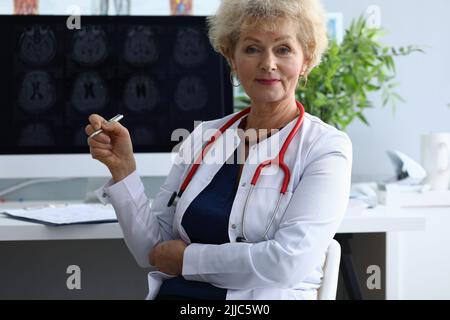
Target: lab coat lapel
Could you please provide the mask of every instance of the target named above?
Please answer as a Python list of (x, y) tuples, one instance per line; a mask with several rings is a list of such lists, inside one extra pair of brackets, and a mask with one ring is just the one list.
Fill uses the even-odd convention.
[[(250, 183), (257, 168), (261, 163), (267, 160), (271, 160), (277, 157), (281, 150), (281, 149), (289, 134), (295, 125), (297, 118), (288, 124), (281, 130), (268, 138), (253, 146), (250, 151), (243, 172), (241, 181)], [(269, 186), (273, 188), (278, 188), (281, 186), (284, 176), (282, 170), (277, 166), (272, 166), (270, 167), (265, 167), (261, 172), (260, 178), (257, 183), (257, 186)], [(289, 159), (289, 151), (293, 148), (288, 148), (285, 157), (285, 161), (288, 165), (290, 167), (288, 159)]]
[[(178, 228), (181, 237), (185, 242), (190, 243), (190, 240), (181, 225), (183, 216), (190, 203), (202, 192), (211, 181), (220, 169), (224, 163), (234, 152), (241, 140), (237, 132), (240, 121), (237, 121), (222, 135), (218, 138), (206, 155), (202, 163), (178, 202), (177, 209), (175, 215), (174, 228)], [(259, 164), (264, 161), (275, 158), (279, 153), (283, 144), (296, 122), (295, 119), (280, 131), (256, 145), (250, 151), (242, 172), (241, 179), (241, 184), (250, 184), (254, 174)], [(258, 182), (258, 186), (269, 186), (273, 188), (280, 188), (283, 178), (282, 171), (276, 166), (272, 167), (266, 167), (262, 172)], [(220, 122), (214, 130), (210, 130), (209, 134), (204, 135), (204, 141), (209, 141), (209, 138), (227, 121), (225, 120)], [(199, 150), (194, 157), (197, 158)]]
[[(232, 155), (239, 144), (240, 140), (236, 130), (240, 122), (241, 121), (237, 121), (222, 135), (213, 143), (191, 181), (178, 202), (177, 208), (174, 219), (175, 219), (174, 228), (178, 228), (181, 238), (190, 244), (190, 241), (181, 224), (184, 213), (190, 204), (206, 187), (211, 181), (228, 158)], [(207, 135), (203, 134), (205, 144), (214, 134), (220, 127), (224, 125), (226, 121), (224, 120), (219, 123), (215, 129), (206, 131)], [(195, 148), (199, 149), (195, 155), (195, 159), (197, 158), (200, 152), (201, 148)]]
[[(268, 221), (272, 221), (271, 218), (280, 196), (280, 191), (284, 177), (283, 171), (277, 165), (266, 167), (262, 170), (258, 180), (250, 196), (250, 185), (258, 166), (263, 162), (267, 160), (271, 160), (277, 157), (285, 141), (295, 125), (296, 119), (277, 133), (255, 145), (251, 149), (242, 174), (239, 188), (234, 201), (230, 217), (230, 224), (238, 227), (228, 229), (230, 239), (233, 240), (243, 235), (243, 214), (248, 199), (249, 201), (245, 216), (246, 226), (246, 236), (249, 241), (254, 242), (260, 241), (265, 233)], [(279, 224), (282, 215), (289, 201), (293, 184), (293, 179), (291, 179), (288, 185), (288, 191), (283, 197), (278, 211), (266, 236), (271, 237), (275, 226)], [(294, 145), (290, 145), (285, 156), (285, 162), (290, 169), (291, 173), (295, 170), (293, 160), (297, 149)], [(293, 139), (294, 144), (299, 140)]]

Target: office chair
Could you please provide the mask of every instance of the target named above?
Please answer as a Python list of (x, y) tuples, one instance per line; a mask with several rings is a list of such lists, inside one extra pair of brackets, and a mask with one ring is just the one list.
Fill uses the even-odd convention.
[(339, 270), (341, 254), (341, 249), (340, 245), (337, 241), (333, 239), (329, 246), (327, 250), (323, 268), (323, 276), (321, 285), (318, 291), (318, 300), (335, 300), (336, 298)]

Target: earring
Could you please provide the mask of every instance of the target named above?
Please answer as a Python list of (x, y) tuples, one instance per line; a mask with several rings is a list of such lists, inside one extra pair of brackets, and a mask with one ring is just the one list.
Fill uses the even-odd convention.
[(234, 80), (234, 77), (233, 72), (230, 72), (230, 81), (234, 88), (235, 87), (239, 87), (241, 84), (239, 81), (239, 78), (238, 81), (239, 83), (237, 84), (235, 84), (233, 78)]
[(306, 89), (307, 84), (308, 80), (308, 79), (307, 75), (302, 75), (304, 74), (300, 75), (298, 85), (299, 83), (299, 88), (303, 90)]

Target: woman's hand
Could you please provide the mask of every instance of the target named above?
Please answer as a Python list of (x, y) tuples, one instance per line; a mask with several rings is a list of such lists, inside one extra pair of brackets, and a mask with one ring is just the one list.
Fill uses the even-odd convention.
[(177, 276), (182, 274), (183, 262), (183, 257), (185, 249), (188, 246), (181, 240), (168, 240), (160, 243), (153, 248), (149, 255), (149, 260), (150, 264), (156, 267), (160, 271), (167, 274)]
[(133, 153), (132, 142), (128, 130), (118, 122), (109, 123), (99, 115), (93, 114), (89, 118), (89, 125), (86, 126), (85, 131), (88, 136), (98, 129), (103, 129), (103, 132), (92, 138), (88, 138), (88, 144), (90, 148), (90, 152), (93, 158), (98, 160), (107, 166), (111, 173), (114, 181), (117, 182), (121, 180), (136, 170), (136, 164)]

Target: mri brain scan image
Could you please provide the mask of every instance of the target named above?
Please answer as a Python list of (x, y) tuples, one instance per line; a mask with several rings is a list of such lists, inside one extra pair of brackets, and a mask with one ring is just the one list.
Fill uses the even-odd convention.
[(72, 39), (72, 57), (75, 61), (81, 65), (88, 66), (93, 66), (101, 63), (109, 56), (107, 38), (105, 33), (101, 27), (97, 26), (83, 26), (83, 28), (76, 32)]
[(132, 130), (130, 134), (135, 145), (147, 145), (156, 143), (158, 140), (152, 130), (151, 130), (147, 127), (136, 127), (136, 128)]
[(26, 63), (33, 66), (39, 66), (47, 64), (54, 58), (57, 50), (57, 41), (54, 32), (48, 27), (35, 25), (25, 29), (20, 36), (18, 46), (19, 44), (19, 55), (21, 60)]
[(196, 30), (191, 28), (186, 28), (188, 29), (183, 29), (178, 32), (175, 40), (174, 51), (174, 57), (177, 63), (186, 67), (193, 67), (202, 63), (206, 59), (208, 54), (207, 45), (205, 42), (204, 38), (200, 32)]
[(35, 123), (24, 127), (20, 133), (18, 143), (21, 146), (51, 146), (55, 144), (55, 139), (53, 135), (50, 127), (44, 123)]
[(159, 53), (158, 47), (153, 33), (149, 27), (139, 26), (135, 26), (130, 29), (127, 34), (124, 46), (124, 58), (126, 62), (133, 66), (138, 67), (148, 65), (155, 62), (158, 59)]
[(31, 71), (25, 75), (19, 87), (18, 98), (18, 102), (22, 109), (30, 113), (37, 114), (46, 111), (53, 106), (56, 100), (56, 92), (55, 83), (49, 74), (43, 71)]
[(149, 76), (143, 75), (135, 75), (130, 77), (126, 83), (124, 93), (124, 103), (128, 109), (135, 112), (150, 111), (154, 108), (158, 101), (159, 95), (158, 89), (155, 82)]
[(182, 110), (187, 112), (202, 109), (206, 104), (208, 100), (208, 92), (202, 79), (196, 76), (186, 76), (179, 81), (176, 87), (174, 99), (178, 107)]
[(82, 127), (75, 131), (74, 137), (73, 144), (79, 146), (87, 146), (87, 136), (85, 132), (84, 127)]
[(93, 112), (98, 112), (106, 106), (109, 100), (108, 91), (107, 86), (98, 73), (94, 72), (83, 72), (85, 73), (80, 73), (74, 82), (71, 95), (71, 104), (76, 110), (82, 113), (89, 114)]
[(204, 17), (129, 15), (81, 15), (80, 28), (64, 15), (11, 15), (0, 16), (0, 34), (3, 46), (0, 50), (0, 87), (3, 91), (0, 107), (4, 112), (0, 120), (0, 132), (4, 139), (0, 143), (0, 150), (7, 154), (85, 154), (90, 151), (84, 129), (90, 114), (98, 114), (109, 119), (118, 114), (123, 114), (125, 118), (121, 123), (127, 126), (137, 153), (172, 152), (177, 141), (171, 139), (171, 133), (180, 128), (192, 130), (193, 121), (217, 119), (233, 112), (233, 88), (229, 80), (229, 70), (226, 61), (212, 48), (208, 39), (208, 24)]

